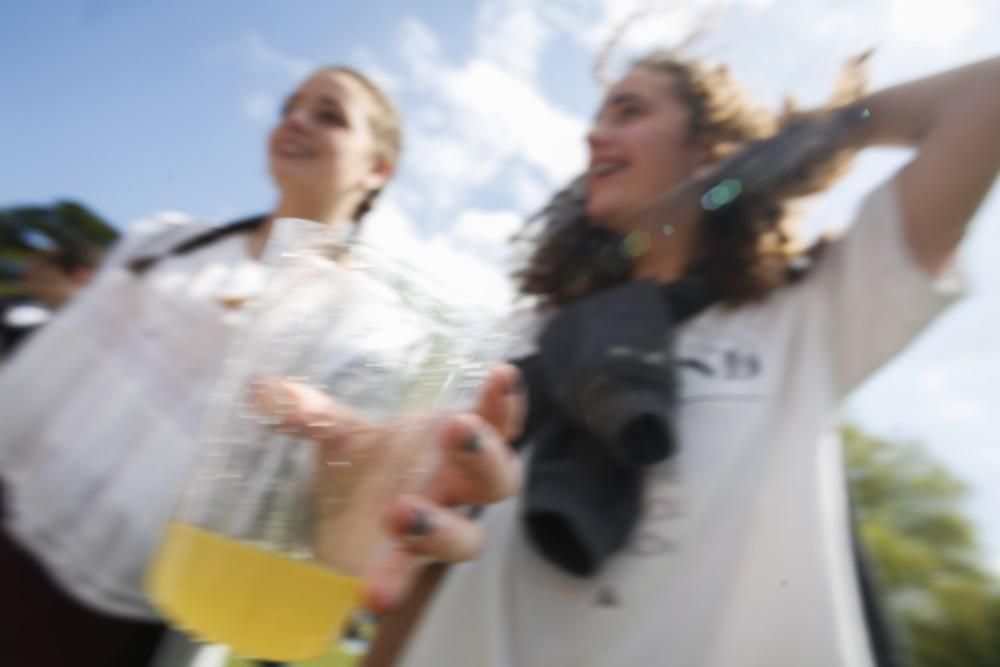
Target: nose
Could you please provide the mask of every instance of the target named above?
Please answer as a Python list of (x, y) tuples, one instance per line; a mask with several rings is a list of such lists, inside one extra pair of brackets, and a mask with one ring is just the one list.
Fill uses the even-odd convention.
[(601, 146), (606, 145), (609, 139), (609, 129), (606, 124), (598, 122), (591, 127), (586, 136), (588, 146), (592, 152)]
[(307, 130), (311, 122), (309, 110), (301, 106), (290, 109), (282, 122), (288, 127), (297, 130)]

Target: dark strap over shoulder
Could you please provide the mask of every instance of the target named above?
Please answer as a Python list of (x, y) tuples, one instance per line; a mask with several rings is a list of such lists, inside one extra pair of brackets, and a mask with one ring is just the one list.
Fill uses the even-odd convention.
[(133, 274), (142, 275), (161, 260), (169, 256), (183, 255), (212, 244), (222, 239), (235, 234), (252, 232), (260, 227), (266, 219), (264, 214), (242, 219), (212, 228), (185, 240), (164, 251), (141, 255), (129, 261), (127, 267)]

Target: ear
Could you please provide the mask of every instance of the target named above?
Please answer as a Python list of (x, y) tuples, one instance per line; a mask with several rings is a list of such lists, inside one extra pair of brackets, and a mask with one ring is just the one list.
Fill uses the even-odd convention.
[(388, 160), (380, 157), (376, 157), (371, 170), (365, 179), (365, 186), (369, 191), (383, 188), (391, 178), (395, 171), (395, 165)]

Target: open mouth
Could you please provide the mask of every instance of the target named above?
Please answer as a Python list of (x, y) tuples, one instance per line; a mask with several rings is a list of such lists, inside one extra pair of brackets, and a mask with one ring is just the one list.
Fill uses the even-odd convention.
[(294, 139), (285, 139), (280, 141), (275, 145), (274, 152), (279, 157), (296, 159), (313, 157), (315, 152), (302, 142)]
[(605, 180), (621, 173), (629, 166), (625, 161), (600, 161), (589, 168), (587, 176), (588, 180), (592, 183)]

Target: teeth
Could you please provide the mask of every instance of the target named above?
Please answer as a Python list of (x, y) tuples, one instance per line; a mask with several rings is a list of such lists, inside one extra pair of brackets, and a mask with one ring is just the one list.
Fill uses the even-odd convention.
[(285, 141), (280, 143), (278, 147), (280, 152), (284, 154), (298, 157), (307, 155), (309, 150), (297, 142), (289, 141)]
[(620, 163), (603, 163), (593, 167), (590, 171), (591, 175), (598, 176), (602, 176), (617, 171), (625, 166)]

